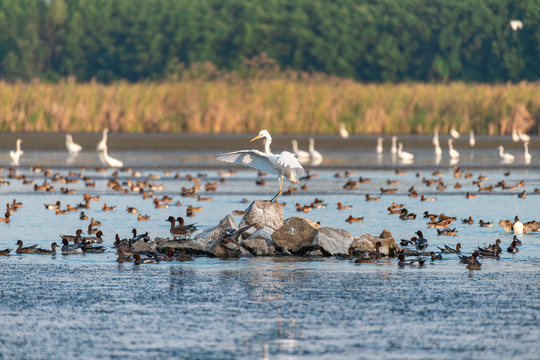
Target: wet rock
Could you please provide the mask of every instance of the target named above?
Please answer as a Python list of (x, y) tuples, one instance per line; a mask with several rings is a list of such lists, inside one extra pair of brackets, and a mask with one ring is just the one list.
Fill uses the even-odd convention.
[(381, 246), (379, 251), (384, 255), (387, 256), (391, 253), (391, 249), (397, 249), (395, 241), (390, 231), (385, 229), (378, 238), (370, 234), (366, 234), (359, 237), (355, 238), (350, 247), (357, 252), (361, 252), (374, 251), (376, 242), (381, 242)]
[(221, 236), (221, 232), (226, 229), (238, 229), (236, 222), (231, 214), (229, 214), (221, 220), (217, 226), (208, 229), (200, 233), (195, 236), (195, 240), (196, 240), (205, 244), (207, 249), (210, 245), (210, 244)]
[[(242, 227), (248, 225), (255, 225), (254, 228), (259, 229), (264, 226), (265, 226), (273, 230), (280, 228), (283, 224), (283, 206), (279, 204), (267, 201), (257, 200), (252, 202), (246, 211), (246, 213), (242, 219), (239, 226)], [(253, 227), (249, 233), (249, 230), (247, 236), (249, 236), (253, 231)]]
[(228, 248), (223, 244), (221, 237), (215, 240), (208, 246), (207, 253), (212, 256), (219, 258), (235, 258), (240, 257), (251, 256), (250, 252), (237, 243), (232, 244), (228, 244)]
[(291, 217), (285, 221), (283, 225), (272, 234), (272, 238), (276, 246), (276, 248), (284, 252), (287, 251), (294, 254), (303, 254), (314, 249), (314, 240), (320, 226), (306, 218), (296, 217)]
[(353, 241), (353, 237), (349, 232), (342, 229), (336, 229), (328, 227), (321, 227), (318, 231), (315, 237), (313, 242), (313, 246), (322, 250), (327, 256), (344, 255), (348, 255), (348, 250), (351, 245)]
[(189, 254), (205, 254), (209, 244), (207, 244), (201, 239), (196, 238), (183, 240), (174, 240), (167, 238), (156, 237), (155, 239), (157, 246), (158, 251), (164, 253), (168, 248), (175, 249), (183, 249)]
[(133, 252), (137, 253), (148, 252), (155, 252), (157, 248), (157, 245), (155, 241), (150, 241), (146, 242), (143, 240), (137, 240), (139, 241), (135, 241), (132, 245), (132, 248)]
[(256, 231), (245, 240), (241, 241), (241, 245), (245, 248), (252, 254), (258, 256), (270, 256), (274, 254), (275, 250), (274, 243), (272, 238), (273, 230), (265, 226)]

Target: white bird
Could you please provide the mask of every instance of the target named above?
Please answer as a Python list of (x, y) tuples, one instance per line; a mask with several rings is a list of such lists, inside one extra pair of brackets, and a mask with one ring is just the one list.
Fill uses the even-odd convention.
[(397, 153), (398, 157), (403, 161), (408, 162), (412, 161), (414, 159), (414, 155), (408, 152), (403, 151), (403, 146), (401, 142), (400, 141)]
[(262, 137), (266, 137), (265, 152), (254, 150), (242, 150), (216, 155), (217, 160), (248, 166), (263, 171), (272, 173), (278, 175), (279, 185), (279, 192), (270, 201), (275, 202), (282, 193), (283, 182), (283, 178), (286, 177), (293, 183), (299, 182), (298, 177), (304, 174), (304, 170), (293, 153), (283, 151), (278, 155), (270, 152), (270, 146), (272, 139), (267, 130), (261, 130), (257, 136), (250, 141), (253, 141)]
[(382, 154), (383, 150), (383, 139), (382, 137), (378, 137), (377, 141), (376, 152), (378, 154)]
[(528, 145), (528, 141), (525, 141), (524, 144), (524, 151), (525, 149), (524, 155), (525, 163), (529, 164), (531, 161), (532, 157), (530, 153), (529, 154)]
[(439, 141), (438, 130), (439, 129), (435, 129), (434, 132), (433, 141), (433, 145), (436, 147), (440, 145)]
[(523, 28), (523, 23), (519, 20), (511, 20), (510, 23), (510, 25), (513, 31), (515, 31), (519, 30)]
[(311, 138), (309, 140), (309, 151), (311, 160), (311, 164), (315, 165), (319, 165), (322, 162), (323, 158), (323, 157), (320, 152), (316, 151), (314, 147), (314, 140), (315, 139)]
[(514, 126), (512, 129), (512, 134), (511, 134), (513, 142), (517, 142), (519, 141), (519, 137), (516, 131), (516, 129)]
[(66, 134), (66, 147), (69, 153), (72, 155), (76, 154), (82, 150), (82, 147), (78, 144), (73, 142), (73, 139), (71, 135), (70, 134)]
[(454, 126), (452, 126), (450, 130), (450, 135), (455, 139), (459, 138), (460, 137), (460, 133), (456, 130)]
[(397, 140), (397, 136), (392, 136), (392, 143), (391, 152), (392, 154), (396, 154), (397, 152), (397, 146), (396, 142)]
[(509, 163), (514, 161), (515, 158), (514, 155), (513, 155), (509, 153), (505, 153), (504, 150), (503, 146), (498, 146), (498, 148), (499, 154), (503, 162)]
[(108, 128), (104, 128), (102, 133), (102, 137), (101, 141), (97, 144), (96, 149), (97, 151), (101, 151), (106, 150), (107, 146), (107, 138)]
[(453, 148), (453, 141), (452, 139), (448, 139), (449, 155), (451, 159), (458, 159), (460, 156), (459, 152)]
[(109, 156), (107, 150), (108, 150), (106, 144), (105, 147), (103, 151), (101, 151), (101, 154), (104, 162), (110, 167), (116, 168), (123, 167), (123, 162), (115, 158)]
[(17, 139), (16, 144), (16, 151), (11, 150), (10, 152), (10, 156), (12, 160), (12, 164), (14, 165), (18, 165), (19, 163), (20, 157), (25, 153), (21, 150), (21, 146), (22, 141), (21, 139)]
[(435, 145), (435, 153), (436, 157), (440, 158), (442, 155), (442, 150), (439, 143), (437, 142)]
[(530, 140), (530, 136), (526, 134), (524, 134), (520, 129), (517, 134), (519, 139), (522, 141), (527, 142), (531, 141)]
[(299, 150), (297, 140), (293, 139), (291, 142), (292, 144), (292, 148), (294, 153), (298, 159), (300, 163), (305, 163), (309, 161), (310, 157), (310, 156), (309, 152), (303, 150)]
[(345, 123), (343, 122), (341, 122), (340, 127), (340, 134), (342, 138), (347, 139), (349, 136), (349, 134), (345, 126)]
[(469, 143), (471, 147), (474, 147), (476, 143), (473, 130), (470, 130), (469, 139)]

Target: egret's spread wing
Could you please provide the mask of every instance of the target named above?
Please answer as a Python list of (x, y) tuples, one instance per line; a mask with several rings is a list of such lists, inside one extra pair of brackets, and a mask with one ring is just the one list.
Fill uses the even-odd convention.
[(304, 170), (295, 155), (289, 152), (285, 151), (282, 151), (277, 161), (279, 165), (294, 170), (297, 175), (301, 176), (304, 174)]
[(243, 150), (222, 154), (216, 155), (217, 160), (248, 166), (264, 172), (268, 172), (274, 174), (278, 174), (278, 173), (269, 160), (265, 153), (257, 150)]
[(508, 232), (512, 231), (513, 225), (513, 223), (511, 221), (507, 220), (500, 220), (499, 223), (500, 227), (501, 226)]

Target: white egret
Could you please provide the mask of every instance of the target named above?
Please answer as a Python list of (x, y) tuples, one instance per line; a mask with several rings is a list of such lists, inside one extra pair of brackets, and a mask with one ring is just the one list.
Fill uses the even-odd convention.
[(309, 140), (309, 149), (308, 149), (310, 154), (311, 162), (314, 165), (318, 165), (322, 162), (323, 158), (323, 157), (320, 152), (316, 151), (314, 147), (314, 140), (315, 139), (311, 138)]
[(82, 149), (82, 147), (78, 144), (73, 142), (73, 139), (71, 135), (70, 134), (66, 134), (66, 147), (69, 153), (72, 155), (78, 154)]
[(514, 142), (518, 142), (520, 140), (515, 127), (512, 128), (512, 132), (511, 137), (512, 135), (512, 141)]
[(436, 147), (440, 145), (439, 141), (438, 130), (439, 129), (435, 129), (434, 132), (433, 141), (433, 145)]
[(476, 143), (473, 130), (470, 130), (469, 139), (469, 143), (471, 147), (474, 147)]
[(21, 145), (22, 141), (21, 139), (17, 139), (16, 144), (16, 151), (10, 151), (10, 156), (12, 160), (12, 164), (14, 165), (18, 165), (19, 163), (20, 158), (24, 153), (21, 149)]
[(510, 25), (513, 31), (521, 30), (523, 27), (523, 23), (519, 20), (511, 20), (510, 23)]
[(297, 140), (293, 139), (291, 142), (292, 144), (292, 148), (294, 153), (298, 159), (300, 163), (306, 163), (309, 161), (310, 157), (310, 156), (309, 152), (303, 150), (299, 150)]
[(525, 149), (524, 155), (525, 163), (529, 164), (531, 161), (532, 157), (530, 153), (529, 154), (528, 145), (529, 141), (525, 141), (524, 144), (524, 151)]
[(378, 137), (377, 142), (376, 150), (377, 154), (382, 154), (383, 150), (383, 139), (382, 137)]
[(442, 148), (441, 148), (439, 143), (437, 142), (435, 145), (435, 153), (436, 157), (440, 158), (442, 155)]
[(101, 141), (97, 144), (96, 149), (97, 151), (101, 151), (106, 150), (107, 144), (107, 138), (108, 128), (104, 128), (102, 133), (102, 137)]
[(347, 139), (349, 136), (349, 134), (345, 126), (345, 124), (346, 123), (342, 122), (340, 124), (340, 136), (345, 139)]
[(278, 155), (270, 152), (270, 146), (272, 139), (267, 130), (261, 130), (257, 136), (250, 141), (253, 141), (262, 137), (266, 137), (265, 152), (254, 150), (242, 150), (216, 155), (217, 160), (248, 166), (265, 172), (269, 172), (278, 175), (279, 185), (279, 192), (270, 201), (275, 202), (282, 193), (283, 179), (285, 176), (293, 183), (299, 182), (298, 177), (304, 174), (304, 170), (293, 153), (285, 151)]
[(450, 135), (455, 139), (459, 138), (460, 137), (460, 133), (456, 130), (454, 126), (452, 126), (450, 130)]
[(456, 160), (454, 159), (459, 159), (460, 155), (458, 151), (453, 148), (453, 141), (452, 139), (448, 139), (449, 154), (450, 158)]
[(498, 148), (499, 154), (503, 162), (508, 163), (509, 163), (513, 162), (515, 158), (514, 155), (513, 155), (509, 153), (505, 153), (504, 150), (503, 146), (498, 146)]
[(108, 149), (106, 145), (101, 153), (103, 161), (107, 164), (107, 166), (115, 168), (123, 167), (123, 162), (115, 158), (109, 156), (107, 151)]
[(414, 158), (414, 155), (408, 152), (403, 151), (403, 146), (401, 142), (400, 141), (398, 149), (397, 154), (400, 159), (401, 160), (405, 162), (412, 162)]
[(517, 134), (519, 139), (522, 141), (527, 142), (531, 141), (530, 140), (530, 136), (526, 134), (524, 134), (520, 129)]
[(397, 136), (392, 136), (392, 143), (391, 152), (392, 154), (396, 154), (397, 152)]

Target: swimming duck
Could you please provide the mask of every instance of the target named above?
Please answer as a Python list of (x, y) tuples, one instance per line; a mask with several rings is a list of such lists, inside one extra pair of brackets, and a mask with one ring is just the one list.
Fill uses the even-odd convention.
[(395, 209), (391, 207), (389, 207), (387, 208), (390, 214), (399, 214), (401, 213), (401, 209)]
[(150, 217), (149, 215), (143, 215), (139, 213), (138, 216), (137, 220), (140, 221), (147, 221), (151, 218)]
[(376, 262), (381, 258), (380, 247), (382, 246), (381, 242), (377, 241), (375, 245), (375, 251), (371, 252), (363, 252), (357, 255), (356, 259), (353, 261), (356, 263), (365, 263)]
[(365, 195), (365, 200), (368, 201), (379, 201), (382, 199), (379, 197), (373, 197), (368, 194)]
[(416, 243), (417, 237), (411, 237), (411, 239), (409, 240), (405, 239), (401, 239), (400, 242), (400, 246), (404, 246), (415, 245)]
[(474, 222), (471, 216), (470, 215), (468, 219), (462, 219), (462, 223), (471, 225), (475, 223)]
[(153, 258), (141, 258), (140, 254), (136, 253), (134, 254), (133, 255), (134, 261), (133, 261), (135, 265), (148, 264), (152, 264), (160, 262), (157, 259)]
[(477, 258), (479, 254), (476, 250), (472, 255), (468, 258), (467, 269), (472, 270), (480, 270), (481, 268), (481, 263), (478, 262)]
[(61, 202), (57, 200), (55, 204), (49, 204), (45, 203), (44, 205), (46, 209), (53, 210), (59, 209), (60, 207)]
[(98, 243), (102, 243), (103, 241), (102, 236), (103, 234), (101, 230), (99, 230), (94, 234), (97, 236), (93, 237), (82, 237), (78, 239), (78, 240), (87, 245), (90, 244)]
[(11, 250), (12, 249), (7, 248), (6, 249), (0, 250), (0, 256), (8, 256), (10, 254)]
[(455, 236), (456, 235), (458, 231), (454, 228), (452, 229), (437, 229), (438, 236), (439, 235)]
[(191, 261), (195, 259), (191, 256), (186, 254), (185, 249), (182, 248), (178, 250), (178, 254), (176, 258), (177, 261), (185, 262), (186, 261)]
[(416, 219), (416, 214), (412, 213), (409, 213), (407, 209), (405, 208), (403, 208), (400, 214), (399, 218), (402, 220), (411, 220)]
[(519, 252), (518, 246), (516, 241), (514, 240), (509, 247), (508, 246), (507, 252), (511, 253), (515, 253)]
[(523, 198), (524, 200), (527, 196), (526, 190), (522, 190), (524, 191), (520, 193), (518, 193), (518, 198)]
[(4, 218), (0, 218), (0, 222), (7, 223), (11, 222), (10, 221), (11, 212), (10, 211), (6, 211), (5, 216)]
[(431, 257), (431, 261), (440, 260), (442, 260), (443, 259), (441, 254), (437, 254), (433, 252), (431, 252), (429, 253)]
[(466, 199), (469, 199), (478, 198), (478, 195), (476, 194), (472, 194), (468, 192), (466, 194)]
[(528, 233), (529, 231), (529, 226), (526, 226), (520, 221), (518, 216), (515, 216), (514, 223), (509, 220), (501, 220), (499, 221), (499, 225), (503, 227), (505, 231), (509, 232), (513, 231), (514, 234), (519, 234)]
[(493, 227), (493, 222), (485, 222), (485, 221), (481, 219), (479, 222), (479, 226), (482, 227)]
[(397, 188), (391, 188), (385, 189), (381, 187), (380, 188), (381, 194), (395, 194), (397, 192)]
[(521, 240), (515, 235), (513, 237), (513, 241), (515, 241), (517, 246), (521, 246), (522, 244)]
[(438, 247), (441, 251), (441, 252), (450, 253), (461, 253), (461, 244), (459, 243), (457, 243), (455, 249), (445, 244), (443, 244), (444, 246), (444, 248)]
[(360, 182), (358, 183), (369, 183), (372, 181), (370, 180), (372, 179), (368, 178), (359, 177), (358, 181)]
[(115, 210), (116, 206), (107, 206), (106, 203), (104, 203), (102, 209), (104, 211), (111, 211)]
[(424, 238), (423, 235), (422, 231), (417, 231), (416, 234), (418, 237), (415, 243), (417, 251), (423, 251), (428, 247), (428, 243), (427, 239)]
[(62, 241), (63, 245), (61, 249), (62, 253), (65, 254), (82, 254), (83, 250), (82, 249), (83, 245), (79, 244), (69, 244), (68, 240), (67, 239), (63, 239)]
[(53, 242), (51, 245), (51, 249), (36, 248), (34, 252), (35, 254), (52, 255), (56, 255), (56, 247), (58, 246), (56, 242)]
[(436, 198), (434, 197), (426, 197), (423, 195), (421, 195), (421, 199), (419, 200), (424, 201), (436, 201)]
[(447, 228), (451, 223), (451, 221), (445, 219), (436, 221), (435, 220), (434, 218), (431, 218), (431, 221), (427, 223), (426, 223), (428, 227), (433, 228), (441, 229), (442, 228)]
[(75, 235), (60, 235), (63, 241), (65, 239), (69, 241), (73, 241), (75, 243), (80, 243), (78, 242), (82, 241), (82, 231), (81, 229), (77, 229)]
[(137, 209), (134, 207), (129, 207), (128, 205), (127, 210), (127, 212), (130, 213), (138, 213), (138, 209)]
[(425, 263), (425, 259), (421, 258), (418, 258), (413, 260), (405, 261), (405, 257), (404, 254), (399, 254), (398, 259), (399, 259), (398, 264), (399, 267), (412, 266), (421, 266)]
[(18, 240), (16, 244), (18, 245), (18, 249), (17, 247), (16, 252), (18, 254), (30, 254), (35, 253), (37, 246), (37, 245), (38, 244), (27, 247), (23, 247), (23, 242), (20, 240)]
[(350, 216), (344, 221), (351, 223), (353, 222), (357, 222), (359, 223), (363, 222), (364, 218), (365, 217), (353, 217), (352, 215), (348, 215)]
[(482, 254), (497, 254), (503, 251), (502, 250), (500, 246), (501, 239), (496, 239), (496, 240), (495, 244), (491, 244), (484, 248), (478, 247), (478, 251)]
[(348, 205), (344, 205), (340, 202), (337, 202), (337, 210), (347, 210), (352, 209), (352, 206)]

